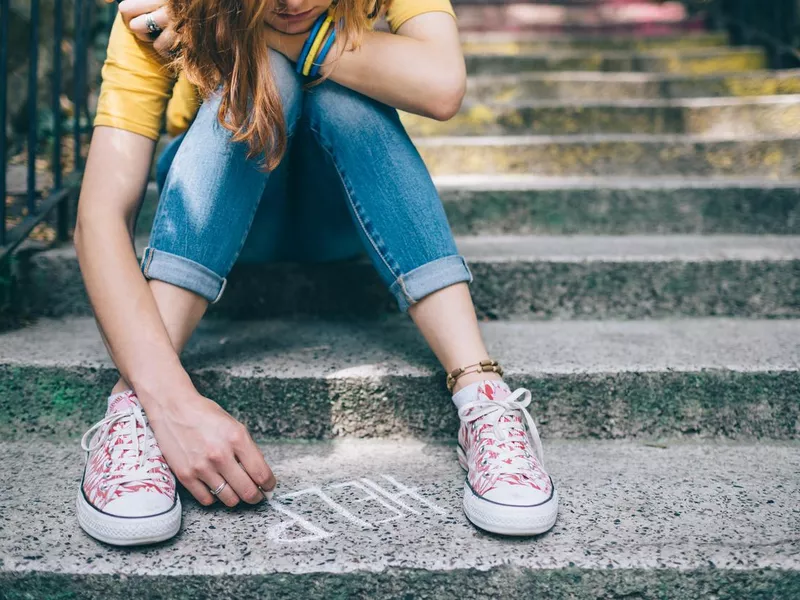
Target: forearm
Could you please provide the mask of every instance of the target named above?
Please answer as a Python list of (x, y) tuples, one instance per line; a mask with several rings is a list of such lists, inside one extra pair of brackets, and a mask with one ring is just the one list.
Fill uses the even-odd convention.
[(437, 48), (437, 42), (382, 32), (366, 32), (360, 49), (344, 52), (337, 61), (338, 48), (334, 48), (322, 69), (323, 74), (330, 75), (330, 79), (384, 103), (405, 111), (441, 119), (449, 118), (458, 110), (464, 93), (465, 77), (463, 57), (449, 50), (446, 42), (442, 42), (442, 48)]
[(153, 143), (140, 136), (107, 128), (98, 128), (93, 139), (81, 193), (75, 240), (81, 271), (94, 312), (112, 358), (124, 379), (139, 393), (144, 404), (167, 400), (193, 388), (161, 320), (156, 303), (147, 283), (140, 272), (131, 237), (131, 225), (141, 193), (146, 183)]

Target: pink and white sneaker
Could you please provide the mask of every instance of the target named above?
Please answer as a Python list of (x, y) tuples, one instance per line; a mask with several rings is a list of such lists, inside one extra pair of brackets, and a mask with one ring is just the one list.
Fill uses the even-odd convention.
[(469, 520), (480, 528), (493, 533), (519, 536), (541, 534), (552, 528), (556, 521), (558, 510), (558, 496), (551, 478), (544, 470), (542, 446), (536, 426), (526, 407), (531, 403), (531, 393), (524, 388), (512, 392), (502, 381), (485, 381), (465, 388), (453, 397), (460, 419), (458, 456), (460, 464), (467, 472), (464, 488), (464, 511)]
[(80, 491), (77, 497), (77, 515), (80, 526), (91, 536), (103, 542), (123, 546), (154, 543), (166, 540), (177, 534), (181, 523), (181, 504), (176, 491), (176, 481), (161, 453), (138, 399), (131, 390), (110, 396), (106, 417), (88, 430), (81, 439), (81, 446), (87, 453), (87, 460)]

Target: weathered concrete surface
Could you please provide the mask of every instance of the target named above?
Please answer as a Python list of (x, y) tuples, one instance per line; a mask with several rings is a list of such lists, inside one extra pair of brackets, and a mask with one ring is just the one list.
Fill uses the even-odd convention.
[(667, 49), (644, 52), (618, 51), (588, 51), (552, 50), (545, 52), (511, 55), (490, 53), (465, 55), (467, 71), (470, 75), (522, 73), (532, 71), (579, 71), (685, 73), (696, 75), (730, 73), (767, 68), (767, 63), (764, 49), (738, 47), (734, 48), (710, 48), (691, 50), (673, 50)]
[(552, 135), (606, 133), (651, 134), (683, 134), (721, 136), (788, 136), (800, 135), (800, 95), (786, 95), (745, 98), (724, 98), (585, 102), (537, 101), (497, 104), (466, 102), (458, 114), (450, 120), (443, 122), (403, 112), (401, 118), (408, 132), (413, 136), (534, 134)]
[(718, 176), (760, 176), (777, 179), (800, 176), (800, 139), (765, 136), (727, 136), (721, 137), (678, 135), (597, 134), (592, 135), (536, 136), (463, 136), (418, 138), (415, 142), (432, 175), (481, 174), (502, 174), (552, 176)]
[[(639, 234), (648, 233), (671, 234), (729, 233), (744, 234), (800, 234), (800, 179), (778, 181), (755, 178), (719, 178), (697, 179), (669, 178), (547, 178), (532, 176), (490, 176), (473, 176), (439, 177), (435, 180), (452, 229), (458, 235), (514, 233), (519, 234)], [(156, 185), (150, 184), (137, 222), (137, 231), (144, 236), (150, 231), (158, 201)]]
[[(271, 504), (243, 510), (203, 509), (186, 497), (183, 529), (174, 541), (148, 549), (120, 550), (94, 542), (78, 528), (72, 509), (83, 461), (76, 443), (1, 443), (0, 456), (5, 473), (0, 544), (0, 585), (4, 598), (171, 598), (330, 597), (500, 598), (520, 594), (551, 599), (638, 598), (644, 599), (739, 598), (791, 598), (800, 583), (800, 516), (795, 507), (800, 488), (800, 450), (796, 444), (665, 443), (656, 447), (627, 442), (546, 442), (546, 462), (561, 494), (560, 519), (550, 534), (531, 539), (509, 539), (483, 533), (470, 526), (460, 510), (462, 475), (452, 446), (399, 441), (349, 441), (321, 444), (269, 444), (262, 447), (278, 478), (278, 490)], [(415, 490), (418, 496), (401, 495), (397, 484)], [(401, 502), (377, 495), (370, 482)]]
[(703, 28), (703, 18), (688, 17), (684, 6), (678, 2), (656, 3), (649, 2), (621, 5), (598, 4), (565, 6), (556, 4), (506, 3), (502, 5), (483, 5), (471, 2), (466, 5), (455, 4), (459, 27), (461, 31), (488, 31), (517, 30), (574, 33), (588, 33), (593, 34), (613, 32), (627, 34), (643, 33), (649, 35), (670, 34)]
[(662, 49), (679, 49), (691, 51), (695, 49), (724, 46), (728, 45), (728, 36), (723, 32), (699, 32), (648, 37), (631, 35), (616, 35), (601, 36), (549, 35), (536, 32), (498, 32), (480, 33), (473, 32), (461, 34), (463, 52), (475, 54), (482, 53), (521, 54), (560, 49), (603, 50), (627, 50), (644, 51)]
[[(777, 438), (800, 438), (800, 321), (713, 320), (617, 322), (485, 323), (481, 326), (491, 354), (503, 362), (511, 384), (528, 387), (533, 393), (533, 411), (545, 437), (649, 438), (675, 435)], [(445, 390), (442, 372), (421, 338), (406, 318), (377, 323), (296, 321), (244, 322), (205, 321), (182, 357), (200, 390), (221, 404), (260, 435), (273, 437), (388, 436), (454, 437), (458, 422)], [(117, 377), (91, 318), (60, 321), (41, 321), (33, 327), (0, 336), (0, 434), (3, 438), (77, 435), (102, 415), (104, 399)]]
[[(682, 316), (761, 316), (784, 317), (800, 314), (800, 238), (787, 236), (541, 236), (463, 237), (456, 240), (473, 273), (472, 293), (479, 316), (490, 319), (627, 318)], [(242, 319), (299, 315), (373, 317), (396, 311), (396, 305), (366, 258), (334, 263), (301, 265), (293, 263), (238, 265), (231, 275), (223, 299), (211, 309), (212, 314)], [(67, 247), (41, 253), (20, 265), (22, 291), (31, 315), (56, 316), (91, 314), (73, 248)]]
[(674, 98), (698, 98), (735, 96), (742, 97), (800, 93), (800, 70), (774, 71), (764, 70), (724, 74), (697, 75), (654, 73), (599, 73), (587, 72), (527, 73), (508, 75), (491, 75), (473, 76), (468, 79), (468, 98), (474, 101), (492, 103), (501, 103), (537, 100), (587, 101)]
[(452, 228), (458, 234), (610, 234), (614, 235), (651, 233), (666, 234), (685, 233), (800, 234), (800, 180), (779, 182), (755, 179), (607, 178), (545, 178), (533, 176), (457, 176), (437, 178), (436, 182)]

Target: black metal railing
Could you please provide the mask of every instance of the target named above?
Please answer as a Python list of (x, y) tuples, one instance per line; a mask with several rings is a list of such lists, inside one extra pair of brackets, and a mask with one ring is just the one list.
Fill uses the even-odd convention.
[[(116, 5), (98, 4), (97, 0), (29, 0), (29, 7), (18, 17), (28, 23), (27, 63), (10, 65), (12, 50), (19, 57), (19, 49), (10, 47), (11, 37), (12, 6), (10, 0), (0, 0), (0, 154), (3, 158), (3, 168), (0, 174), (0, 264), (31, 234), (38, 225), (54, 215), (56, 237), (63, 241), (69, 237), (86, 148), (82, 138), (89, 135), (90, 120), (88, 99), (91, 82), (88, 71), (88, 58), (94, 31), (109, 24), (109, 11), (116, 11)], [(11, 67), (17, 70), (27, 67), (28, 71), (23, 126), (9, 129), (11, 118), (8, 101), (9, 85), (18, 85), (19, 81), (11, 81)], [(26, 170), (24, 190), (7, 188), (11, 155), (18, 155)], [(46, 79), (41, 79), (40, 48), (50, 45), (52, 53), (49, 77), (49, 90), (40, 88)], [(40, 130), (40, 117), (50, 107), (49, 131), (44, 136)], [(65, 58), (71, 59), (72, 85), (65, 89)], [(44, 29), (42, 22), (45, 11), (53, 11), (48, 15), (51, 26)], [(9, 226), (7, 207), (13, 208), (16, 213)], [(65, 153), (64, 142), (69, 143), (69, 135), (72, 143), (71, 153)]]

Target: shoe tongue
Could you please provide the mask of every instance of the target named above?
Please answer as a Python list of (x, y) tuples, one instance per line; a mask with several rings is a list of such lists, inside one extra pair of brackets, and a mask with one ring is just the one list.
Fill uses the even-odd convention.
[(108, 399), (108, 406), (107, 415), (124, 411), (134, 407), (141, 407), (137, 395), (132, 391), (128, 390), (111, 396)]
[(453, 396), (453, 400), (457, 408), (460, 409), (467, 404), (477, 400), (483, 401), (487, 400), (492, 401), (499, 401), (509, 396), (512, 392), (505, 383), (501, 381), (484, 380), (480, 382), (468, 385)]
[(479, 384), (478, 389), (478, 398), (493, 401), (501, 401), (511, 395), (511, 389), (502, 381), (488, 381), (488, 380)]

